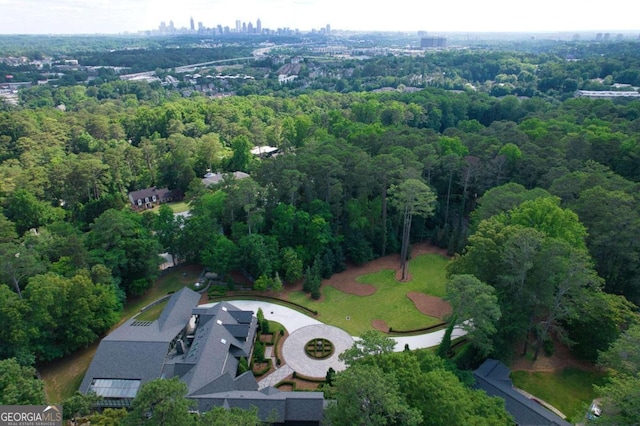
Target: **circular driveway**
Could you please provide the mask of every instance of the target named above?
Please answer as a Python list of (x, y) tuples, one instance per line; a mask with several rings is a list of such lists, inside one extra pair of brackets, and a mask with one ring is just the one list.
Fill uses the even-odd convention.
[[(354, 341), (352, 337), (342, 329), (336, 327), (323, 324), (309, 325), (298, 329), (290, 334), (284, 342), (282, 350), (285, 362), (296, 372), (305, 376), (317, 378), (325, 377), (327, 372), (330, 367), (337, 371), (341, 371), (346, 369), (346, 365), (338, 359), (339, 354), (348, 349), (353, 345)], [(328, 358), (320, 360), (309, 357), (305, 351), (305, 345), (314, 338), (323, 338), (332, 342), (335, 350), (332, 356)]]

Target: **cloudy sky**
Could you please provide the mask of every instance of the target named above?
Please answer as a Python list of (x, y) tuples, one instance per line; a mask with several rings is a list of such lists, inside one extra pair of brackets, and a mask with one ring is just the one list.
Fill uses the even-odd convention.
[(260, 17), (264, 28), (288, 27), (304, 30), (331, 25), (333, 29), (403, 31), (425, 30), (432, 32), (459, 31), (466, 32), (531, 31), (640, 31), (640, 3), (636, 0), (538, 0), (524, 1), (500, 0), (294, 0), (0, 0), (0, 34), (43, 34), (110, 33), (133, 32), (157, 28), (160, 22), (173, 20), (176, 27), (187, 27), (191, 16), (208, 27), (220, 25), (234, 27), (236, 19), (254, 23)]

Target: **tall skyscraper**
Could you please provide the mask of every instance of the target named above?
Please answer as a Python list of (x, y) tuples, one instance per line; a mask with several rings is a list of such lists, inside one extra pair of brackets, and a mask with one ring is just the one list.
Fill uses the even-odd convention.
[(170, 20), (169, 25), (169, 30), (170, 32), (174, 32), (175, 28), (173, 20)]
[(236, 32), (239, 33), (241, 32), (242, 26), (241, 22), (240, 20), (236, 20)]
[(247, 31), (249, 34), (253, 34), (254, 33), (254, 29), (252, 21), (251, 23), (250, 21), (247, 25)]
[(193, 17), (191, 17), (190, 20), (190, 29), (192, 32), (195, 31), (195, 23)]
[(331, 34), (331, 28), (330, 24), (327, 24), (326, 27), (326, 34), (329, 35)]
[(247, 26), (246, 22), (243, 22), (242, 25), (242, 32), (245, 33), (247, 32)]
[(259, 35), (260, 34), (262, 33), (262, 26), (261, 21), (258, 17), (257, 22), (256, 30)]

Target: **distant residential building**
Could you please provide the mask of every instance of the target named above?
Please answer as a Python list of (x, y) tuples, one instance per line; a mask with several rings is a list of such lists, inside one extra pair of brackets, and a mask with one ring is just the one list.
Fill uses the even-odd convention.
[(251, 154), (255, 155), (261, 158), (265, 158), (270, 157), (274, 155), (278, 152), (278, 148), (277, 147), (267, 146), (256, 146), (250, 150)]
[(629, 98), (640, 98), (640, 93), (636, 91), (597, 91), (579, 90), (575, 93), (577, 97), (585, 97), (593, 99), (606, 99)]
[(278, 80), (280, 84), (286, 84), (294, 81), (297, 77), (297, 75), (290, 75), (288, 76), (284, 74), (280, 74), (279, 76), (278, 74)]
[(150, 187), (142, 190), (130, 192), (128, 197), (133, 208), (140, 210), (152, 208), (157, 205), (171, 201), (172, 201), (172, 192), (167, 188), (158, 189), (155, 187)]
[(424, 48), (441, 48), (446, 47), (446, 43), (447, 41), (446, 37), (424, 37), (422, 38), (421, 39), (421, 47)]
[(250, 177), (247, 173), (237, 171), (232, 173), (212, 173), (210, 172), (206, 174), (202, 180), (203, 184), (208, 187), (209, 186), (218, 184), (224, 180), (225, 175), (231, 175), (237, 180), (241, 180)]

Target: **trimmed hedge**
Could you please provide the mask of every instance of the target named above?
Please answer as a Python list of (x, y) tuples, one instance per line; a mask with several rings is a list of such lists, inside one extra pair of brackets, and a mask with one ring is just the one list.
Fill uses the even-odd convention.
[(251, 369), (255, 377), (259, 377), (265, 374), (271, 369), (272, 365), (272, 360), (268, 358), (264, 361), (267, 365), (263, 369), (256, 371), (254, 369), (254, 364), (252, 363)]
[(309, 315), (315, 316), (319, 315), (318, 314), (317, 310), (312, 310), (306, 307), (290, 301), (281, 299), (276, 297), (260, 295), (251, 293), (253, 294), (239, 295), (227, 295), (229, 296), (210, 298), (210, 301), (239, 300), (258, 300), (273, 301), (280, 305), (285, 306), (293, 307), (297, 310)]
[(386, 333), (389, 334), (412, 334), (421, 333), (434, 330), (439, 329), (448, 325), (448, 323), (444, 322), (435, 325), (423, 328), (407, 330), (397, 330), (390, 327), (388, 332)]
[(292, 390), (295, 391), (297, 387), (295, 382), (293, 381), (288, 380), (284, 380), (282, 381), (281, 381), (275, 385), (275, 388), (278, 389), (283, 386), (288, 385), (288, 386), (292, 386)]
[(294, 371), (293, 376), (293, 378), (295, 378), (306, 381), (316, 383), (325, 383), (326, 381), (326, 377), (320, 378), (311, 377), (300, 374)]

